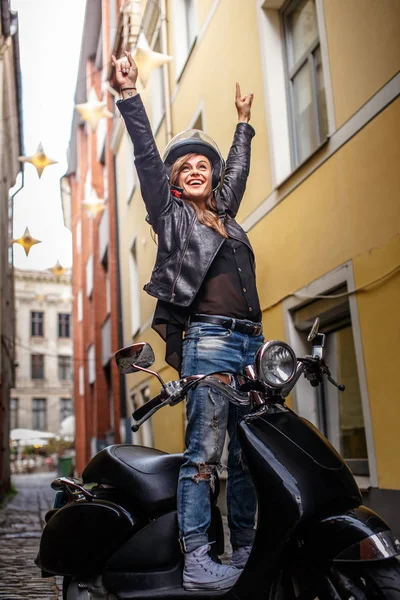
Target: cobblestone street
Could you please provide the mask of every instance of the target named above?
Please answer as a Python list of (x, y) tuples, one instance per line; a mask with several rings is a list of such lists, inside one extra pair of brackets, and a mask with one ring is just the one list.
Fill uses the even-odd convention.
[(52, 505), (55, 492), (50, 487), (51, 481), (56, 477), (56, 473), (38, 473), (34, 474), (13, 475), (12, 481), (18, 492), (14, 498), (0, 510), (0, 600), (17, 600), (21, 599), (38, 600), (58, 600), (62, 598), (61, 588), (62, 584), (62, 578), (41, 578), (41, 573), (34, 563), (37, 553), (45, 514)]
[[(43, 473), (14, 475), (12, 481), (18, 492), (15, 497), (0, 510), (0, 600), (62, 600), (62, 577), (42, 578), (40, 571), (33, 562), (37, 554), (46, 512), (52, 507), (55, 493), (50, 486), (51, 481), (57, 477), (55, 473)], [(225, 516), (223, 520), (225, 535), (225, 553), (221, 558), (223, 563), (229, 563), (231, 553)]]

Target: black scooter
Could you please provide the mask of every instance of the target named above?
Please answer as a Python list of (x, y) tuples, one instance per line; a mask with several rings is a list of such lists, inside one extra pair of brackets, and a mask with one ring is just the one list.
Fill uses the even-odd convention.
[[(190, 387), (204, 385), (220, 390), (234, 403), (252, 405), (252, 411), (238, 425), (242, 450), (258, 493), (258, 521), (255, 541), (248, 561), (236, 584), (227, 592), (189, 592), (182, 588), (183, 556), (179, 548), (176, 506), (176, 486), (182, 455), (170, 455), (152, 448), (128, 445), (114, 445), (101, 450), (86, 466), (81, 481), (61, 476), (51, 486), (58, 491), (55, 508), (48, 513), (36, 563), (42, 570), (43, 576), (64, 575), (63, 600), (178, 598), (201, 598), (303, 600), (318, 598), (324, 600), (400, 599), (400, 543), (387, 524), (375, 513), (364, 506), (354, 477), (339, 454), (316, 428), (285, 405), (285, 399), (303, 374), (314, 387), (325, 378), (340, 389), (344, 389), (332, 379), (324, 358), (325, 335), (319, 333), (317, 321), (309, 336), (313, 354), (297, 360), (291, 347), (280, 341), (269, 341), (259, 349), (254, 363), (238, 376), (239, 388), (227, 384), (214, 375), (198, 375), (165, 384), (157, 374), (148, 370), (155, 359), (149, 344), (142, 343), (123, 348), (116, 353), (117, 363), (123, 374), (143, 370), (158, 377), (162, 386), (161, 393), (134, 412), (134, 431), (159, 408), (182, 401)], [(223, 554), (223, 531), (216, 490), (212, 498), (212, 522), (208, 536), (215, 554)]]

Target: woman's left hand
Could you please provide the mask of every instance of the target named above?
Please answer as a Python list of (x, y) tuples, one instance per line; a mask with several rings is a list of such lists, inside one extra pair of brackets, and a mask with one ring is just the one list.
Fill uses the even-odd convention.
[(252, 92), (247, 95), (243, 96), (241, 94), (240, 86), (238, 82), (236, 82), (236, 94), (235, 103), (238, 114), (238, 122), (244, 122), (248, 123), (251, 117), (251, 108), (254, 97), (254, 95)]

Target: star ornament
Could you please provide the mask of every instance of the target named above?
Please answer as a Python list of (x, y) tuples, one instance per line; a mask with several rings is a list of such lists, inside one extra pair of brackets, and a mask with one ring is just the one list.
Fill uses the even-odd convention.
[(97, 195), (94, 190), (90, 198), (82, 202), (82, 204), (90, 216), (94, 218), (105, 209), (106, 205), (104, 199), (99, 199)]
[(56, 263), (53, 267), (52, 267), (48, 269), (51, 273), (52, 272), (55, 277), (59, 277), (65, 273), (67, 269), (62, 266), (59, 261), (58, 259)]
[(99, 121), (104, 118), (110, 118), (114, 116), (107, 108), (107, 103), (99, 101), (95, 92), (93, 88), (89, 91), (88, 101), (85, 103), (75, 105), (75, 108), (79, 113), (84, 121), (86, 121), (91, 127), (92, 131), (96, 131)]
[(172, 61), (172, 56), (166, 54), (155, 52), (151, 49), (143, 32), (141, 32), (135, 51), (133, 55), (135, 61), (138, 68), (138, 75), (141, 82), (144, 87), (147, 85), (149, 78), (151, 72), (162, 65)]
[(18, 160), (21, 162), (28, 162), (32, 164), (36, 168), (39, 178), (42, 176), (43, 171), (46, 167), (57, 163), (57, 161), (50, 159), (45, 153), (41, 142), (39, 144), (35, 154), (29, 157), (23, 156), (19, 156)]
[(11, 240), (11, 243), (17, 243), (22, 246), (25, 252), (26, 256), (28, 256), (31, 249), (35, 244), (41, 243), (41, 240), (38, 240), (32, 237), (29, 231), (28, 227), (26, 227), (25, 231), (23, 236), (17, 239), (15, 239)]

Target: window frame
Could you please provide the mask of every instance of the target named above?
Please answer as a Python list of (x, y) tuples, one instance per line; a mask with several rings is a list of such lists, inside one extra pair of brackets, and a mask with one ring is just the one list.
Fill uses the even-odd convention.
[[(32, 427), (34, 430), (45, 431), (47, 430), (47, 398), (43, 397), (32, 397)], [(37, 421), (37, 416), (43, 413), (44, 415), (44, 425), (42, 425), (42, 420), (39, 418)], [(35, 408), (35, 402), (36, 401), (37, 405)]]
[[(44, 311), (30, 311), (30, 319), (31, 333), (31, 337), (44, 337)], [(35, 332), (36, 328), (40, 331), (41, 329), (41, 333), (37, 333)], [(38, 315), (38, 321), (34, 316), (34, 315)]]
[[(173, 11), (175, 16), (174, 21), (174, 53), (173, 51), (175, 66), (175, 82), (179, 83), (182, 77), (198, 39), (199, 31), (198, 24), (197, 9), (195, 0), (174, 0), (173, 7)], [(188, 14), (190, 7), (188, 10), (188, 2), (190, 2), (194, 17), (193, 30), (193, 38), (191, 41), (189, 36), (190, 30), (188, 26)], [(186, 37), (184, 51), (182, 51), (182, 27), (184, 27)]]
[[(39, 353), (35, 352), (37, 353), (31, 353), (31, 379), (35, 381), (43, 381), (45, 378), (45, 365), (44, 354)], [(41, 364), (39, 365), (35, 365), (34, 363), (37, 357), (42, 359), (41, 360)], [(34, 376), (35, 373), (37, 368), (41, 374), (42, 375), (36, 376)]]
[[(70, 397), (60, 397), (60, 423), (66, 418), (69, 416), (73, 415), (73, 407), (72, 398)], [(68, 401), (69, 409), (67, 410), (65, 409), (65, 405)]]
[[(73, 356), (69, 355), (62, 354), (58, 355), (58, 379), (63, 382), (72, 380), (72, 357)], [(62, 377), (61, 374), (62, 370), (69, 372), (69, 377)], [(62, 364), (63, 361), (65, 361), (65, 364)]]
[[(71, 314), (69, 313), (57, 313), (58, 315), (58, 338), (63, 338), (67, 339), (71, 338)], [(67, 330), (68, 334), (69, 335), (62, 334), (62, 330)], [(67, 317), (66, 322), (67, 323), (63, 322), (63, 318)]]
[[(349, 291), (355, 289), (354, 275), (352, 262), (348, 261), (332, 271), (315, 280), (299, 290), (292, 296), (282, 301), (282, 307), (284, 318), (285, 335), (286, 339), (295, 352), (296, 356), (301, 356), (309, 353), (309, 345), (304, 343), (295, 328), (292, 316), (294, 310), (304, 304), (304, 296), (311, 298), (318, 295), (323, 295), (327, 291), (346, 284)], [(365, 431), (368, 456), (369, 477), (355, 476), (360, 488), (366, 489), (370, 486), (378, 487), (376, 456), (371, 414), (368, 389), (367, 385), (360, 325), (356, 294), (350, 294), (348, 299), (350, 308), (350, 315), (353, 331), (353, 335)], [(295, 411), (315, 424), (317, 423), (316, 413), (317, 405), (316, 390), (312, 388), (304, 378), (300, 378), (291, 394)], [(311, 394), (314, 394), (314, 402), (310, 401)]]
[(10, 430), (19, 428), (19, 407), (20, 409), (19, 397), (10, 397)]
[[(307, 2), (307, 0), (289, 0), (280, 8), (280, 16), (282, 35), (284, 63), (285, 84), (287, 101), (287, 109), (289, 120), (290, 144), (289, 143), (292, 170), (298, 167), (307, 160), (327, 141), (329, 133), (329, 122), (327, 114), (328, 128), (326, 136), (323, 136), (321, 132), (321, 118), (318, 101), (318, 96), (317, 81), (315, 63), (315, 53), (319, 48), (321, 56), (321, 62), (324, 80), (324, 92), (327, 96), (325, 81), (320, 28), (320, 23), (318, 17), (318, 9), (317, 0), (315, 0), (318, 34), (317, 38), (307, 49), (292, 67), (290, 67), (289, 50), (292, 41), (289, 30), (289, 20), (291, 15), (299, 4)], [(295, 102), (294, 79), (305, 65), (309, 66), (311, 77), (311, 88), (313, 119), (313, 123), (315, 127), (317, 140), (316, 146), (312, 148), (306, 156), (300, 158), (295, 113), (294, 109)]]
[[(256, 0), (257, 6), (257, 19), (259, 34), (259, 43), (262, 72), (263, 96), (265, 119), (268, 132), (269, 158), (269, 164), (272, 190), (273, 194), (318, 153), (329, 141), (329, 137), (336, 132), (336, 124), (330, 68), (328, 47), (323, 0), (316, 0), (318, 29), (320, 42), (321, 56), (326, 103), (328, 127), (328, 136), (327, 141), (317, 148), (300, 164), (294, 165), (291, 156), (291, 148), (292, 142), (290, 128), (290, 117), (286, 86), (285, 65), (286, 59), (284, 55), (285, 43), (281, 20), (281, 12), (289, 3), (284, 0)], [(277, 199), (272, 198), (273, 205)]]

